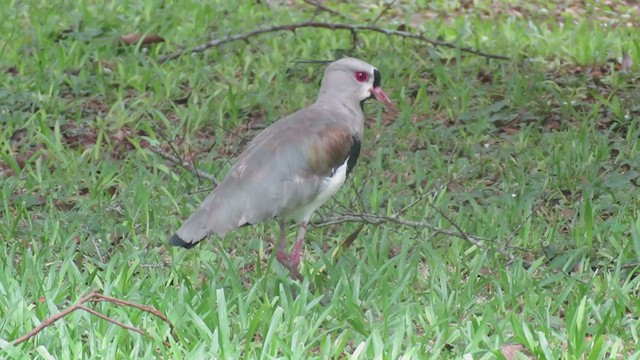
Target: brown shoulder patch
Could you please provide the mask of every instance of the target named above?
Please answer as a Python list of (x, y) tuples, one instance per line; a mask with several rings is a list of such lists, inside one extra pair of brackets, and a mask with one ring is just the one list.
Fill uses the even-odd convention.
[(308, 157), (310, 165), (310, 169), (315, 173), (319, 175), (329, 175), (333, 169), (343, 164), (350, 155), (351, 148), (354, 143), (354, 139), (348, 129), (344, 128), (330, 127), (316, 134), (310, 141), (308, 152)]

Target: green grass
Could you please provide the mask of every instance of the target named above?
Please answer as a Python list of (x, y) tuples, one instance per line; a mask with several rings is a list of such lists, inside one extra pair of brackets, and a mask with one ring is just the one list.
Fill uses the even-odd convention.
[[(640, 32), (625, 23), (638, 20), (638, 9), (626, 4), (612, 8), (591, 0), (582, 8), (570, 2), (569, 10), (584, 11), (579, 19), (550, 2), (480, 1), (466, 10), (455, 1), (397, 2), (381, 17), (378, 26), (391, 28), (410, 23), (409, 31), (514, 58), (510, 61), (493, 60), (374, 33), (359, 33), (357, 49), (352, 49), (350, 32), (309, 29), (264, 35), (160, 64), (161, 56), (211, 39), (271, 25), (309, 20), (315, 9), (305, 3), (200, 1), (49, 2), (0, 0), (0, 145), (0, 357), (20, 359), (78, 358), (415, 359), (433, 358), (502, 359), (507, 345), (517, 345), (526, 353), (541, 359), (640, 359), (640, 321), (640, 95), (639, 86)], [(361, 159), (348, 184), (315, 218), (342, 212), (361, 212), (393, 216), (417, 199), (423, 198), (400, 215), (404, 220), (421, 221), (455, 231), (448, 218), (467, 233), (487, 238), (485, 249), (427, 229), (388, 224), (365, 227), (351, 247), (334, 263), (330, 254), (359, 224), (310, 227), (303, 266), (304, 282), (296, 284), (273, 258), (268, 240), (276, 237), (277, 225), (267, 224), (236, 230), (222, 239), (212, 237), (192, 251), (165, 247), (167, 239), (212, 187), (149, 151), (148, 144), (169, 149), (169, 143), (201, 169), (222, 178), (234, 157), (257, 131), (246, 129), (249, 122), (269, 123), (313, 101), (323, 66), (293, 63), (298, 59), (332, 59), (345, 50), (376, 65), (383, 74), (383, 87), (398, 104), (398, 114), (385, 113), (379, 104), (367, 104), (368, 123)], [(95, 288), (105, 294), (158, 308), (175, 324), (179, 339), (174, 340), (166, 323), (150, 314), (108, 303), (89, 305), (111, 317), (146, 331), (150, 338), (128, 331), (82, 311), (74, 312), (19, 346), (8, 344)], [(359, 4), (328, 1), (323, 3), (366, 24), (381, 12), (382, 3)], [(145, 48), (117, 45), (117, 37), (136, 32), (157, 33), (168, 41)], [(636, 62), (626, 73), (616, 63), (625, 51)], [(320, 12), (317, 21), (343, 22), (341, 18)], [(173, 103), (191, 93), (187, 106)]]

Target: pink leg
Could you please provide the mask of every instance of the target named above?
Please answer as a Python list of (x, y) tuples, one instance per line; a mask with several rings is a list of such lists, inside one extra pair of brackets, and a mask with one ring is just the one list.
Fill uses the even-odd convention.
[[(292, 255), (287, 254), (286, 249), (286, 222), (283, 220), (279, 221), (280, 229), (280, 237), (279, 242), (277, 246), (276, 258), (280, 264), (281, 264), (290, 271), (291, 276), (293, 279), (301, 281), (303, 278), (300, 274), (297, 267), (300, 261), (302, 244), (298, 244), (297, 240), (292, 251), (292, 254), (296, 252), (296, 248), (300, 248), (297, 250), (298, 254), (297, 263), (292, 259)], [(303, 225), (306, 231), (306, 224)], [(304, 232), (302, 234), (304, 237)]]
[(276, 259), (283, 265), (288, 268), (289, 257), (286, 251), (286, 224), (284, 220), (279, 221), (280, 232), (280, 236), (279, 241), (277, 247)]
[(298, 266), (301, 261), (304, 245), (304, 239), (306, 232), (307, 226), (307, 222), (302, 222), (297, 238), (290, 255), (289, 254), (291, 265), (297, 269)]

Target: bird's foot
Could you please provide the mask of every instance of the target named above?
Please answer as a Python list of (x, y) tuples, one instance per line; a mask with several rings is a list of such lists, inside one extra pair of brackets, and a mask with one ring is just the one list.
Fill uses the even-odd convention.
[(283, 249), (279, 249), (276, 254), (276, 258), (280, 264), (284, 265), (290, 261), (289, 256)]
[(296, 269), (301, 261), (303, 250), (303, 240), (300, 240), (300, 239), (295, 242), (290, 255), (289, 256), (291, 263), (295, 265)]
[(295, 280), (301, 281), (305, 278), (299, 272), (298, 268), (300, 261), (300, 255), (294, 258), (293, 250), (291, 255), (290, 255), (283, 251), (278, 251), (276, 254), (276, 258), (280, 264), (289, 270), (291, 278)]

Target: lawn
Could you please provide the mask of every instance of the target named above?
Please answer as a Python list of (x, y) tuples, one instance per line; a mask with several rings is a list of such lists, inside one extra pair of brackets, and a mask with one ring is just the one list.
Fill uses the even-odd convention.
[[(519, 1), (515, 0), (358, 2), (324, 1), (319, 9), (311, 1), (36, 1), (0, 0), (0, 283), (0, 358), (15, 359), (210, 359), (429, 359), (640, 359), (640, 8), (635, 1)], [(383, 88), (397, 102), (397, 112), (370, 101), (366, 106), (367, 126), (360, 159), (345, 187), (315, 215), (307, 235), (301, 282), (293, 281), (274, 257), (275, 222), (242, 228), (222, 238), (212, 236), (192, 250), (167, 247), (168, 238), (214, 186), (194, 173), (193, 167), (220, 180), (249, 139), (268, 124), (314, 101), (324, 65), (305, 61), (335, 59), (346, 54), (366, 60), (381, 70)], [(393, 36), (374, 31), (312, 28), (266, 33), (191, 53), (195, 46), (271, 26), (311, 21), (315, 22), (370, 25), (397, 32)], [(83, 309), (74, 310), (19, 345), (13, 342), (92, 292), (157, 309), (158, 315), (114, 301), (86, 301), (85, 306), (121, 323), (116, 325)], [(186, 169), (158, 154), (168, 153), (187, 163)], [(400, 33), (422, 34), (423, 39), (407, 38)]]

